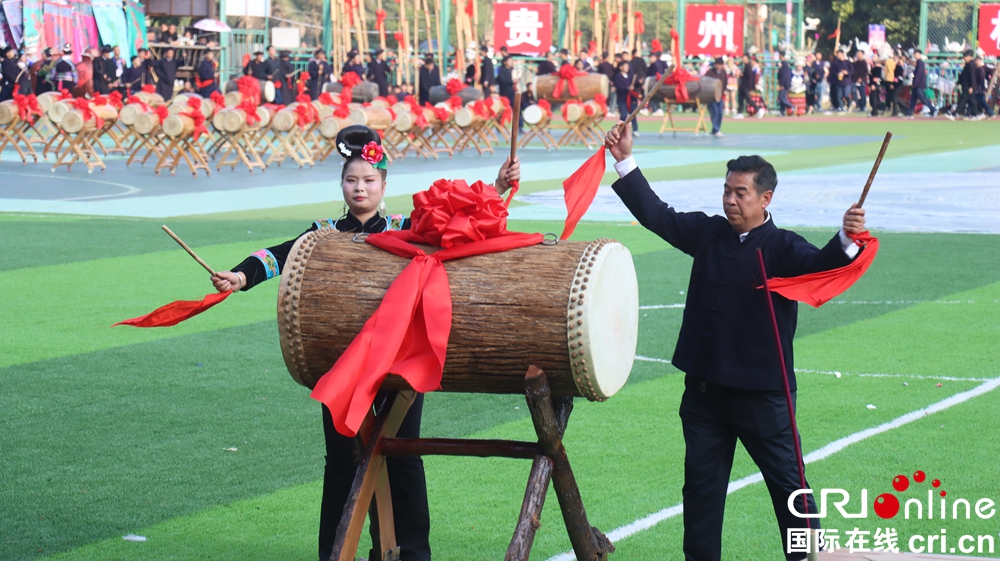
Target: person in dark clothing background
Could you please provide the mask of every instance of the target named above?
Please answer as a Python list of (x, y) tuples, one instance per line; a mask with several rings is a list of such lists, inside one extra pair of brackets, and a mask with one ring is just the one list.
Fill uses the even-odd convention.
[(13, 98), (14, 89), (19, 75), (21, 71), (17, 64), (17, 51), (13, 46), (8, 46), (2, 49), (2, 61), (0, 61), (0, 94), (0, 101), (6, 101)]
[(498, 70), (496, 80), (499, 96), (507, 98), (513, 107), (516, 91), (512, 72), (513, 64), (513, 59), (509, 56), (502, 59), (500, 68)]
[(76, 86), (78, 79), (78, 74), (75, 66), (72, 61), (71, 57), (73, 53), (71, 44), (67, 43), (62, 48), (62, 56), (56, 63), (54, 67), (54, 90), (58, 92), (64, 89), (72, 92)]
[[(615, 75), (617, 71), (615, 65), (611, 63), (609, 53), (606, 51), (601, 53), (601, 62), (598, 64), (596, 69), (598, 73), (603, 74), (608, 77), (609, 82), (613, 81)], [(612, 86), (609, 90), (609, 94), (607, 102), (609, 109), (617, 106), (617, 96), (615, 88)]]
[(307, 72), (309, 77), (306, 83), (308, 92), (312, 100), (316, 100), (322, 92), (323, 85), (327, 82), (331, 72), (330, 66), (327, 62), (326, 58), (326, 54), (322, 48), (315, 50), (313, 58), (310, 59), (307, 66)]
[[(630, 102), (630, 92), (633, 86), (633, 75), (630, 68), (630, 63), (626, 61), (621, 61), (618, 65), (618, 72), (613, 76), (612, 85), (615, 91), (618, 109), (621, 120), (625, 121), (630, 113), (632, 105)], [(638, 124), (637, 120), (633, 120), (631, 125), (633, 134), (638, 137)]]
[(867, 98), (865, 89), (869, 78), (870, 71), (868, 62), (864, 58), (864, 52), (859, 50), (856, 54), (855, 60), (853, 64), (853, 72), (852, 76), (853, 82), (853, 87), (852, 92), (857, 111), (862, 113), (866, 111), (866, 102)]
[(291, 51), (283, 50), (278, 52), (277, 68), (274, 75), (276, 94), (280, 90), (283, 102), (286, 106), (294, 102), (296, 99), (298, 91), (294, 84), (295, 69), (290, 59)]
[(973, 72), (972, 88), (973, 92), (973, 97), (978, 107), (982, 114), (977, 115), (977, 119), (983, 118), (983, 113), (990, 118), (994, 118), (994, 113), (986, 98), (987, 83), (991, 80), (992, 76), (988, 72), (985, 66), (984, 60), (981, 56), (977, 56), (974, 61), (975, 65)]
[(554, 62), (555, 55), (551, 52), (545, 52), (545, 60), (539, 62), (536, 73), (536, 75), (541, 76), (555, 73), (557, 69)]
[(140, 91), (142, 86), (143, 68), (141, 56), (137, 55), (132, 58), (131, 65), (124, 69), (121, 80), (125, 91), (124, 95), (126, 98), (131, 95), (134, 95)]
[(421, 105), (429, 102), (429, 92), (432, 87), (441, 85), (440, 77), (440, 73), (432, 56), (425, 57), (424, 63), (420, 70), (419, 79), (419, 91), (418, 100)]
[(264, 54), (261, 50), (253, 53), (253, 58), (244, 66), (243, 75), (250, 76), (258, 80), (268, 80), (268, 67), (265, 63), (264, 58)]
[(174, 84), (180, 63), (174, 56), (174, 48), (167, 48), (164, 52), (162, 59), (156, 63), (155, 69), (158, 79), (156, 87), (158, 94), (165, 100), (169, 100), (173, 97)]
[(108, 95), (111, 91), (110, 86), (116, 79), (116, 75), (117, 67), (111, 57), (112, 50), (110, 46), (105, 45), (101, 49), (101, 56), (92, 62), (93, 70), (93, 80), (95, 92), (102, 95)]
[(831, 104), (836, 111), (842, 112), (846, 112), (849, 107), (851, 98), (850, 93), (850, 89), (852, 82), (853, 65), (847, 58), (843, 50), (838, 50), (830, 65), (829, 76)]
[[(721, 132), (721, 127), (724, 109), (724, 101), (720, 99), (719, 101), (713, 101), (708, 103), (708, 110), (711, 117), (712, 127), (712, 136), (720, 139), (723, 135)], [(723, 58), (719, 57), (714, 60), (712, 67), (703, 76), (718, 79), (722, 84), (726, 84), (728, 77), (725, 67), (725, 62)]]
[[(963, 54), (964, 65), (956, 84), (956, 90), (959, 94), (956, 110), (956, 116), (967, 118), (975, 108), (975, 104), (973, 96), (973, 76), (975, 69), (974, 52), (970, 50), (966, 50)], [(951, 120), (955, 118), (949, 114), (945, 116)]]
[(358, 75), (359, 79), (365, 80), (366, 71), (365, 67), (361, 64), (361, 55), (356, 51), (350, 51), (342, 68), (342, 75), (348, 72), (353, 72)]
[(482, 46), (481, 49), (481, 67), (480, 82), (482, 86), (484, 98), (492, 94), (492, 87), (495, 83), (496, 79), (496, 73), (492, 59), (488, 55), (488, 50), (486, 46)]
[(743, 65), (738, 85), (738, 113), (742, 114), (745, 111), (753, 110), (753, 114), (760, 116), (766, 113), (766, 109), (757, 106), (752, 97), (752, 92), (755, 90), (759, 74), (759, 67), (754, 65), (754, 61), (749, 55), (743, 54)]
[(926, 66), (923, 60), (923, 54), (921, 50), (915, 50), (914, 57), (916, 62), (913, 74), (910, 99), (906, 117), (912, 119), (916, 108), (916, 104), (918, 100), (926, 107), (930, 109), (930, 118), (934, 118), (937, 113), (937, 109), (929, 99), (926, 94), (927, 84), (927, 73)]
[(778, 91), (779, 113), (782, 117), (788, 115), (788, 111), (794, 109), (788, 97), (792, 84), (792, 73), (791, 68), (787, 60), (787, 54), (783, 51), (779, 53), (780, 65), (778, 72)]
[(882, 101), (882, 96), (884, 92), (884, 86), (883, 77), (884, 67), (878, 55), (873, 55), (869, 78), (869, 102), (871, 106), (871, 116), (875, 117), (881, 114), (885, 107)]
[[(807, 524), (787, 507), (790, 495), (801, 488), (795, 441), (785, 395), (781, 363), (787, 367), (793, 409), (796, 399), (792, 344), (797, 324), (797, 303), (775, 293), (772, 299), (784, 355), (778, 359), (766, 294), (757, 288), (763, 283), (756, 250), (761, 249), (769, 277), (791, 277), (849, 265), (861, 250), (848, 235), (865, 231), (864, 210), (852, 204), (843, 217), (841, 230), (820, 250), (794, 232), (778, 228), (768, 208), (778, 181), (774, 167), (759, 156), (742, 156), (728, 162), (723, 191), (724, 217), (700, 212), (679, 212), (657, 197), (634, 160), (630, 132), (614, 125), (605, 137), (620, 179), (611, 186), (640, 224), (693, 259), (680, 332), (671, 363), (686, 374), (679, 412), (686, 449), (683, 490), (684, 553), (686, 561), (718, 561), (722, 556), (723, 512), (738, 439), (763, 474), (777, 519), (784, 552), (788, 552), (788, 528), (804, 528)], [(808, 513), (818, 512), (812, 494), (807, 494)], [(805, 559), (807, 553), (784, 553), (786, 559)], [(819, 518), (811, 518), (809, 526), (819, 529)]]
[(366, 75), (368, 80), (375, 83), (378, 87), (379, 91), (379, 96), (385, 97), (389, 95), (388, 78), (388, 65), (385, 59), (385, 52), (381, 49), (377, 49), (374, 53), (371, 61), (368, 66)]
[(218, 66), (215, 60), (215, 52), (207, 49), (199, 63), (195, 75), (195, 84), (197, 93), (206, 99), (210, 97), (213, 92), (219, 91), (216, 82), (216, 74)]

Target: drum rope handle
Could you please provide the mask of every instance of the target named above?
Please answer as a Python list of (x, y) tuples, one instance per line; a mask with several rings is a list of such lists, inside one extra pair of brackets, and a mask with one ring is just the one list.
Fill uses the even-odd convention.
[(544, 238), (540, 245), (550, 246), (557, 245), (559, 241), (559, 239), (557, 235), (553, 233), (549, 232), (544, 234)]

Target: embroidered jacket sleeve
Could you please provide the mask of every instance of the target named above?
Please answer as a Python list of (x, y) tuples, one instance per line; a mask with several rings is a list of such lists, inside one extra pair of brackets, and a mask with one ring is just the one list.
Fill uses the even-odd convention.
[[(265, 281), (280, 275), (289, 253), (298, 237), (278, 245), (261, 249), (253, 253), (233, 269), (232, 272), (243, 273), (246, 278), (246, 284), (241, 290), (246, 291)], [(303, 235), (316, 230), (321, 226), (315, 222)]]

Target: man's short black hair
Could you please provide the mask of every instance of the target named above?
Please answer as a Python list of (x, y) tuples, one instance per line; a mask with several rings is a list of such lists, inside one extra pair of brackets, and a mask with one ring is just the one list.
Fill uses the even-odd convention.
[(774, 191), (778, 182), (776, 172), (772, 165), (761, 157), (757, 155), (752, 155), (748, 156), (740, 156), (727, 162), (727, 167), (728, 173), (754, 173), (754, 187), (758, 194), (761, 195), (768, 191)]
[(964, 51), (963, 56), (966, 57), (973, 58), (975, 57), (975, 53), (972, 49)]

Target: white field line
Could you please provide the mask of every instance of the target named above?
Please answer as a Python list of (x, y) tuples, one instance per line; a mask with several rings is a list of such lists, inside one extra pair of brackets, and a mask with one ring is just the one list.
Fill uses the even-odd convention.
[[(838, 376), (853, 376), (871, 378), (900, 378), (930, 380), (964, 382), (984, 382), (992, 380), (992, 378), (981, 378), (926, 375), (878, 373), (860, 373), (796, 368), (794, 372)], [(636, 355), (635, 360), (639, 361), (665, 364), (670, 365), (671, 361), (666, 359)]]
[[(1000, 300), (995, 300), (991, 302), (987, 300), (982, 300), (978, 301), (974, 300), (833, 300), (827, 303), (842, 305), (846, 304), (853, 305), (906, 305), (929, 304), (945, 304), (949, 305), (968, 304), (992, 304), (1000, 303)], [(639, 306), (639, 310), (678, 309), (685, 309), (685, 303), (676, 303), (674, 304), (664, 304)]]
[[(806, 464), (818, 462), (852, 445), (886, 432), (906, 425), (932, 414), (945, 410), (1000, 387), (1000, 377), (993, 378), (974, 388), (954, 395), (924, 408), (906, 414), (883, 424), (857, 432), (832, 442), (808, 454), (803, 458)], [(624, 526), (617, 528), (606, 535), (614, 544), (663, 521), (683, 513), (683, 504), (677, 504), (646, 516)], [(762, 474), (757, 473), (729, 483), (726, 495), (763, 480)], [(570, 551), (552, 557), (547, 561), (572, 561), (576, 558)]]

